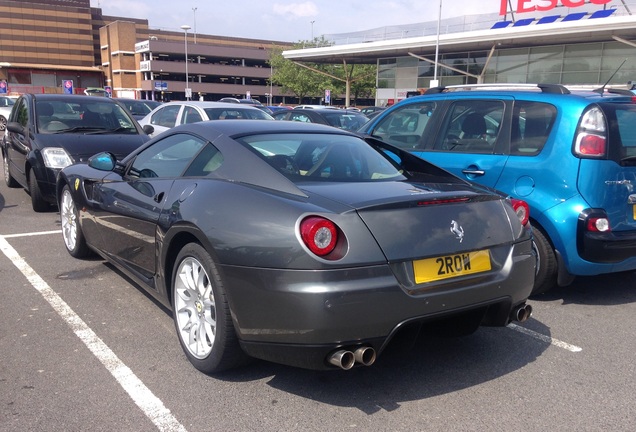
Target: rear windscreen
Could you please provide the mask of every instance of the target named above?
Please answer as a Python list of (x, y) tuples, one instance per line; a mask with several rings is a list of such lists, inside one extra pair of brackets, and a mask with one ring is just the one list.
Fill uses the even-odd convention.
[(603, 104), (602, 107), (607, 117), (609, 129), (609, 157), (613, 160), (623, 165), (636, 166), (636, 104), (614, 104)]

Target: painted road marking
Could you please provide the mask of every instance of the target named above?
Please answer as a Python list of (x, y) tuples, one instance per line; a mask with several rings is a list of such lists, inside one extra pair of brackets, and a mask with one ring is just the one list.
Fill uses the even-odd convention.
[(26, 262), (7, 241), (4, 236), (0, 236), (0, 249), (14, 264), (33, 286), (69, 326), (78, 337), (107, 369), (129, 395), (135, 403), (160, 431), (171, 432), (186, 432), (186, 430), (163, 404), (145, 385), (116, 355), (70, 307)]
[(517, 325), (512, 323), (507, 326), (514, 330), (555, 346), (565, 349), (572, 352), (581, 352), (582, 348), (539, 333), (533, 331)]

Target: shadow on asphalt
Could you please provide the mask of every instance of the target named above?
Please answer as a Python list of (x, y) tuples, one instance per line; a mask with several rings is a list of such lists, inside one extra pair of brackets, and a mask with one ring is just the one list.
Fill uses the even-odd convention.
[(618, 273), (595, 276), (583, 277), (577, 277), (571, 285), (564, 287), (557, 287), (545, 293), (532, 297), (531, 300), (540, 302), (543, 301), (556, 301), (561, 300), (564, 305), (570, 304), (593, 305), (606, 306), (627, 304), (636, 302), (636, 272), (630, 271)]
[[(242, 382), (272, 378), (266, 383), (279, 390), (319, 402), (337, 406), (357, 408), (367, 414), (398, 409), (403, 402), (421, 400), (462, 390), (499, 378), (522, 368), (536, 359), (550, 346), (546, 343), (530, 339), (525, 335), (506, 328), (480, 328), (475, 334), (466, 337), (444, 338), (428, 334), (421, 334), (415, 346), (395, 339), (372, 366), (355, 368), (351, 370), (313, 371), (300, 369), (259, 361), (241, 369), (224, 373), (213, 378), (231, 382)], [(535, 320), (532, 326), (547, 335), (551, 334), (549, 329)]]

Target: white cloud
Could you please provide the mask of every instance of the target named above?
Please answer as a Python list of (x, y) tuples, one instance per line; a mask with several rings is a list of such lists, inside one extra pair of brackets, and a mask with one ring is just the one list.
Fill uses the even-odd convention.
[(296, 18), (303, 17), (312, 17), (318, 15), (318, 7), (312, 2), (304, 2), (302, 3), (295, 3), (289, 4), (275, 3), (273, 6), (273, 12), (278, 15), (287, 16), (291, 16)]

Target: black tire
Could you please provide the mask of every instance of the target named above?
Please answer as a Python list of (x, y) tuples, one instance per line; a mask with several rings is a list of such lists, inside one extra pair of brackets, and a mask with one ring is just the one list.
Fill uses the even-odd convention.
[(172, 280), (172, 295), (173, 317), (179, 341), (189, 361), (199, 370), (207, 374), (216, 373), (237, 367), (245, 363), (248, 357), (241, 349), (233, 326), (230, 309), (222, 281), (218, 269), (210, 255), (203, 247), (195, 243), (189, 243), (180, 251), (174, 265)]
[(70, 255), (76, 258), (84, 258), (91, 255), (91, 251), (87, 244), (79, 223), (79, 214), (68, 185), (65, 185), (63, 189), (59, 205), (63, 239), (66, 248)]
[(545, 233), (537, 227), (533, 227), (533, 237), (534, 235), (533, 246), (536, 251), (538, 258), (537, 263), (537, 267), (534, 286), (531, 295), (535, 295), (544, 293), (556, 286), (557, 278), (557, 262), (555, 252)]
[(50, 210), (50, 205), (44, 198), (39, 187), (34, 170), (31, 168), (29, 176), (29, 193), (31, 197), (32, 208), (36, 212), (44, 212)]
[(7, 119), (0, 115), (0, 132), (6, 131)]
[(6, 152), (3, 152), (3, 167), (5, 183), (6, 183), (7, 187), (11, 188), (15, 188), (19, 186), (18, 182), (12, 177), (9, 171), (9, 161)]

